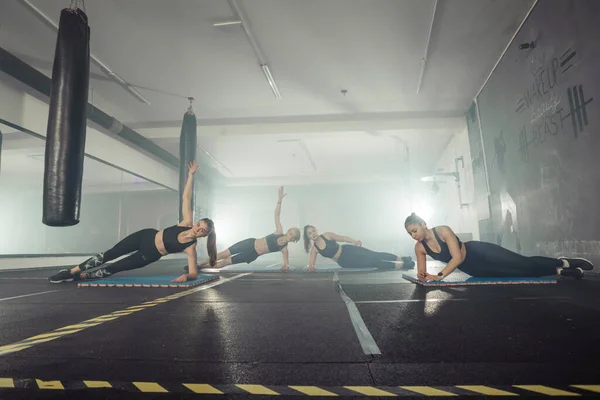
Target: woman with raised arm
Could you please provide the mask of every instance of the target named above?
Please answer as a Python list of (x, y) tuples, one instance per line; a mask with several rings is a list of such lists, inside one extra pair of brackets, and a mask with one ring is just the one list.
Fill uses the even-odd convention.
[[(308, 271), (312, 272), (316, 271), (315, 265), (317, 254), (318, 253), (324, 257), (333, 259), (341, 268), (368, 268), (387, 269), (404, 268), (406, 269), (413, 268), (415, 264), (411, 257), (401, 257), (390, 253), (382, 252), (376, 252), (362, 247), (362, 242), (346, 236), (342, 236), (329, 232), (319, 235), (316, 228), (311, 225), (304, 226), (304, 247), (306, 252), (310, 254), (308, 267)], [(336, 242), (343, 242), (350, 243), (341, 246)]]
[[(173, 282), (183, 282), (197, 279), (198, 274), (196, 246), (198, 238), (207, 237), (207, 250), (210, 257), (209, 263), (214, 266), (216, 262), (216, 238), (213, 220), (204, 217), (194, 224), (191, 204), (193, 179), (198, 166), (195, 161), (188, 166), (189, 170), (188, 178), (182, 196), (182, 210), (183, 218), (180, 223), (159, 231), (152, 228), (144, 229), (131, 234), (123, 239), (112, 248), (102, 253), (97, 254), (71, 269), (64, 269), (49, 278), (50, 282), (55, 283), (106, 278), (118, 272), (140, 268), (148, 265), (168, 254), (183, 252), (187, 253), (189, 271), (173, 280)], [(129, 253), (133, 253), (128, 256), (95, 271), (87, 271), (123, 256)]]
[[(576, 279), (583, 278), (584, 270), (591, 270), (595, 267), (590, 261), (580, 258), (567, 258), (563, 257), (555, 258), (537, 256), (527, 257), (492, 243), (476, 241), (461, 242), (449, 226), (438, 226), (430, 229), (422, 218), (413, 213), (405, 220), (405, 227), (408, 233), (416, 241), (415, 250), (417, 261), (418, 278), (423, 281), (441, 281), (457, 268), (474, 277), (541, 277), (558, 275), (572, 277)], [(426, 267), (426, 255), (447, 264), (437, 275), (429, 274)]]
[[(281, 251), (283, 259), (282, 271), (287, 271), (289, 267), (289, 255), (287, 247), (289, 242), (298, 242), (300, 238), (300, 233), (299, 229), (295, 227), (289, 228), (284, 235), (283, 228), (280, 221), (281, 205), (283, 199), (286, 195), (283, 186), (279, 188), (278, 197), (278, 201), (275, 208), (275, 232), (259, 239), (255, 238), (248, 238), (236, 243), (225, 250), (217, 254), (217, 261), (216, 268), (221, 268), (231, 264), (245, 263), (250, 264), (262, 255), (275, 252)], [(202, 267), (208, 264), (209, 260), (205, 260), (199, 265)]]

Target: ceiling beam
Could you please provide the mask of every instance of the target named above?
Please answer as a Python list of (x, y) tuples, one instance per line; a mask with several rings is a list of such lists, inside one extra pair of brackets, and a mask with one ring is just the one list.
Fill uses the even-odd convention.
[[(304, 117), (272, 118), (198, 120), (198, 136), (222, 136), (317, 133), (332, 132), (392, 131), (405, 130), (440, 130), (453, 133), (465, 128), (465, 119), (463, 115), (431, 118), (414, 116), (408, 117), (396, 114), (388, 114), (384, 117), (377, 114), (356, 115), (333, 116), (329, 115)], [(163, 122), (130, 124), (140, 133), (147, 138), (153, 139), (170, 138), (179, 138), (181, 126), (181, 121), (165, 121)]]
[(224, 179), (220, 182), (224, 186), (232, 187), (259, 186), (279, 186), (283, 184), (286, 186), (296, 186), (330, 184), (355, 184), (366, 183), (389, 182), (394, 182), (400, 184), (405, 183), (405, 177), (400, 174), (364, 174), (362, 175), (348, 175), (340, 176), (332, 175), (310, 176), (289, 176), (275, 177), (253, 178), (241, 178), (237, 179), (233, 178)]

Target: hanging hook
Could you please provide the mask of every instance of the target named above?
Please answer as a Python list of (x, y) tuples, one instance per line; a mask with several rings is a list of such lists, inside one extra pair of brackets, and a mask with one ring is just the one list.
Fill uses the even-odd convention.
[(195, 99), (193, 98), (195, 97), (188, 97), (188, 99), (190, 103), (189, 107), (187, 111), (189, 112), (187, 113), (193, 113), (193, 108), (192, 104)]

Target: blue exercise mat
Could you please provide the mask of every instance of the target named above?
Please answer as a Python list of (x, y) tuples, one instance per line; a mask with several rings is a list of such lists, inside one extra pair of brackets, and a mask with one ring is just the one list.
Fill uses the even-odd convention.
[[(217, 268), (205, 268), (200, 270), (201, 272), (210, 273), (227, 273), (250, 272), (280, 272), (281, 268), (281, 265), (263, 266), (239, 265), (231, 265), (219, 269)], [(290, 266), (289, 271), (291, 272), (295, 270), (295, 268)]]
[[(377, 268), (344, 268), (337, 266), (316, 266), (316, 272), (337, 272), (341, 273), (362, 272), (370, 272), (377, 271)], [(307, 266), (301, 271), (309, 273)]]
[(473, 277), (459, 271), (455, 271), (441, 281), (423, 282), (417, 278), (417, 273), (405, 273), (401, 276), (407, 280), (423, 286), (459, 286), (482, 285), (505, 285), (528, 284), (556, 284), (557, 280), (554, 278), (527, 278), (519, 277), (487, 278)]
[(129, 287), (162, 288), (166, 287), (173, 288), (187, 288), (196, 286), (220, 279), (220, 276), (208, 275), (199, 275), (196, 280), (179, 283), (170, 282), (178, 276), (158, 276), (136, 277), (119, 277), (103, 279), (93, 280), (87, 282), (83, 281), (78, 283), (78, 287)]
[[(219, 269), (213, 268), (207, 268), (201, 269), (201, 272), (210, 273), (254, 272), (281, 272), (281, 265), (268, 266), (260, 267), (262, 266), (240, 265), (231, 265)], [(376, 268), (344, 268), (337, 266), (316, 266), (316, 272), (369, 272), (376, 271)], [(309, 273), (307, 268), (295, 268), (290, 266), (288, 272), (294, 272)]]

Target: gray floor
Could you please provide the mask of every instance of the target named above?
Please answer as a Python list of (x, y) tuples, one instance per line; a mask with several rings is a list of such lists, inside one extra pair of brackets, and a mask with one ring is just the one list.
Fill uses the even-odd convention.
[[(316, 386), (341, 395), (359, 396), (357, 392), (343, 386), (364, 386), (382, 388), (399, 395), (419, 395), (400, 386), (433, 386), (456, 394), (475, 395), (458, 385), (486, 385), (523, 395), (540, 394), (514, 385), (539, 385), (589, 395), (594, 393), (568, 385), (600, 384), (599, 352), (600, 336), (600, 279), (592, 275), (581, 281), (562, 279), (555, 285), (490, 286), (449, 288), (424, 288), (401, 279), (401, 272), (339, 274), (340, 286), (335, 283), (333, 273), (263, 273), (222, 275), (221, 284), (124, 315), (112, 313), (184, 291), (180, 289), (120, 288), (77, 288), (75, 284), (52, 285), (45, 279), (53, 270), (0, 273), (0, 349), (19, 349), (0, 356), (0, 377), (17, 379), (15, 385), (32, 389), (0, 389), (0, 398), (48, 398), (81, 395), (82, 381), (109, 381), (114, 389), (92, 389), (85, 394), (86, 398), (149, 398), (150, 393), (137, 394), (132, 382), (158, 382), (164, 390), (195, 397), (182, 383), (210, 384), (236, 399), (250, 395), (235, 384), (263, 385), (287, 396), (302, 395), (289, 386)], [(110, 314), (111, 318), (68, 335), (42, 337), (29, 347), (21, 349), (20, 341), (72, 325)], [(162, 265), (123, 275), (177, 274), (181, 266)], [(38, 384), (29, 380), (59, 381), (67, 390), (37, 390)], [(364, 354), (369, 340), (381, 354)]]

